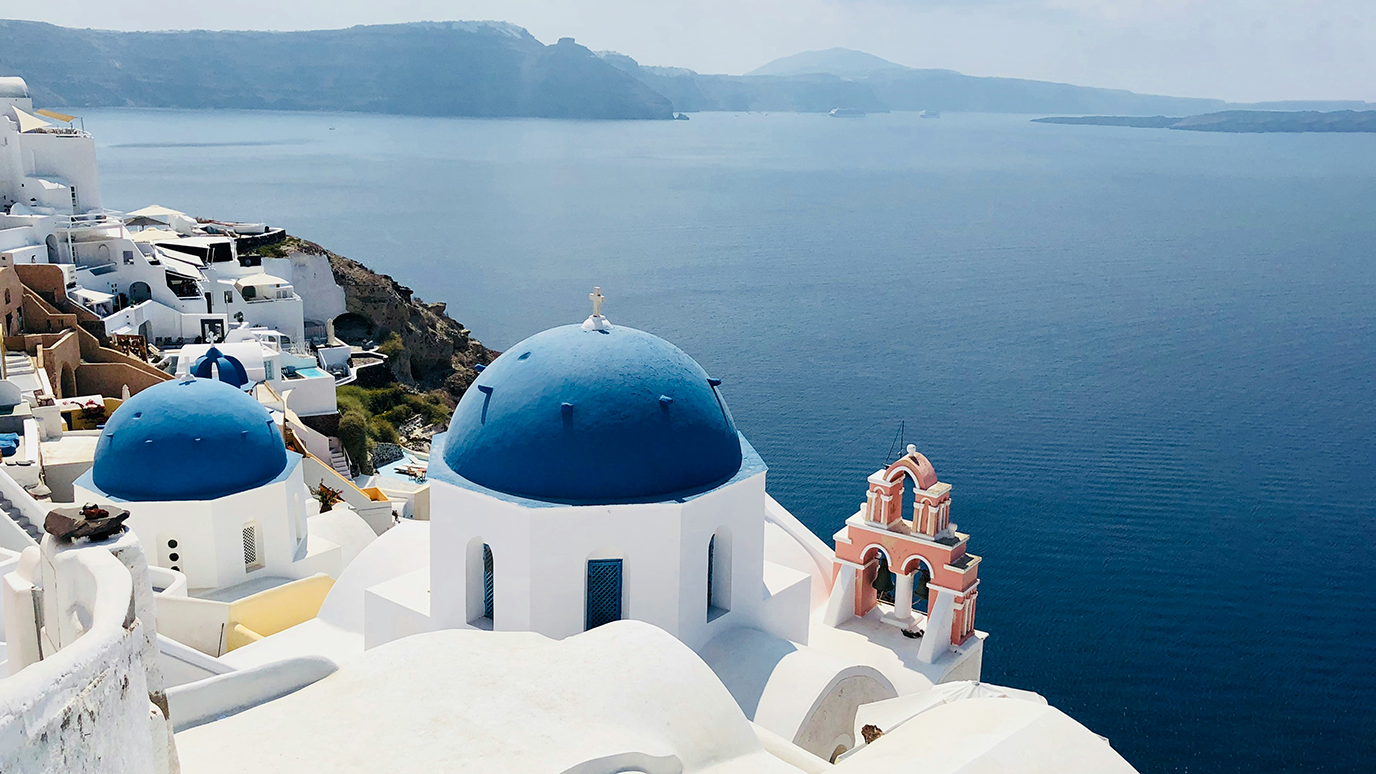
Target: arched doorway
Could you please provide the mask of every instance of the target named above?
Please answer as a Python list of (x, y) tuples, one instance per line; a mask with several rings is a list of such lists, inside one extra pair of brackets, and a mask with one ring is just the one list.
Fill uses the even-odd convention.
[(731, 530), (723, 525), (709, 540), (707, 552), (707, 620), (711, 621), (730, 610), (732, 603), (732, 585), (731, 581), (732, 557)]
[(130, 284), (128, 294), (131, 304), (135, 305), (142, 303), (151, 299), (151, 288), (149, 284), (145, 282), (139, 281)]
[(61, 263), (59, 253), (58, 241), (56, 235), (50, 233), (45, 240), (48, 256), (48, 262), (54, 264)]
[(111, 262), (111, 251), (107, 243), (100, 243), (97, 248), (97, 263), (102, 265)]
[(494, 556), (490, 545), (481, 537), (474, 537), (469, 541), (466, 552), (467, 588), (467, 620), (470, 625), (487, 630), (494, 628), (495, 599), (495, 569)]

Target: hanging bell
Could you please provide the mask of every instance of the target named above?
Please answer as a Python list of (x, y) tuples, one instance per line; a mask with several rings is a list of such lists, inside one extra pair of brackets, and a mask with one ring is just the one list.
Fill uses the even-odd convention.
[(880, 556), (875, 578), (872, 585), (880, 598), (886, 601), (892, 601), (895, 588), (895, 584), (893, 574), (889, 569), (886, 558)]
[(925, 569), (919, 569), (917, 573), (918, 577), (915, 586), (915, 596), (918, 598), (925, 598), (929, 596), (929, 576)]

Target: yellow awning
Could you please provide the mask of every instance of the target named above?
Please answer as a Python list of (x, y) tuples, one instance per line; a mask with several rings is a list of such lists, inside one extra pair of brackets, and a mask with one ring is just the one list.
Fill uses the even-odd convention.
[(39, 115), (68, 123), (76, 120), (76, 117), (45, 109), (41, 109), (34, 111)]
[(50, 126), (49, 123), (16, 107), (11, 107), (18, 119), (19, 127), (21, 133), (28, 132), (37, 129)]

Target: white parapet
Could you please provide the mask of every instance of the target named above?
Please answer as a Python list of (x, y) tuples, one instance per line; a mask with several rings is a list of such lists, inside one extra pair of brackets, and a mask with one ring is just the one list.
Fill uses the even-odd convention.
[(128, 532), (97, 544), (81, 539), (72, 544), (46, 535), (41, 545), (27, 548), (16, 569), (4, 577), (3, 590), (10, 673), (0, 697), (0, 771), (17, 774), (56, 772), (116, 774), (172, 773), (179, 771), (162, 695), (161, 675), (152, 646), (151, 588), (139, 594), (140, 585), (147, 586), (146, 567), (136, 538)]

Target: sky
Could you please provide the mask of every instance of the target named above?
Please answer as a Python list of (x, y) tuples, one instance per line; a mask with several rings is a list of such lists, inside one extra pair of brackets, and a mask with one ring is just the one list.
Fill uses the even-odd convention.
[(501, 20), (521, 25), (546, 44), (566, 35), (595, 50), (617, 50), (647, 64), (689, 67), (700, 72), (741, 74), (783, 55), (838, 46), (862, 50), (908, 66), (954, 69), (968, 74), (1031, 78), (1170, 95), (1220, 98), (1238, 102), (1289, 99), (1376, 99), (1376, 0), (699, 0), (690, 3), (671, 0), (291, 0), (31, 0), (9, 4), (0, 16), (45, 21), (66, 26), (129, 30), (180, 29), (308, 29), (427, 20)]

